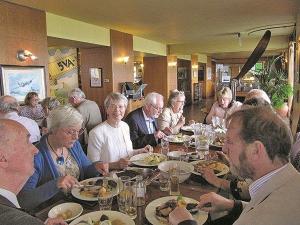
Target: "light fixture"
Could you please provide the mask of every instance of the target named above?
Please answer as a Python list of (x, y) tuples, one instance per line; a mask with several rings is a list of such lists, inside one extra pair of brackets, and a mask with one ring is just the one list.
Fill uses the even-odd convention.
[(177, 62), (175, 61), (171, 62), (168, 62), (168, 66), (172, 67), (173, 66), (177, 66)]
[(140, 64), (141, 68), (144, 68), (144, 64), (142, 63)]
[(33, 54), (33, 53), (28, 50), (19, 50), (17, 53), (17, 58), (18, 60), (23, 62), (24, 61), (31, 60), (33, 61), (39, 58)]
[(123, 59), (124, 64), (126, 64), (129, 60), (129, 56), (124, 56)]
[(198, 64), (193, 64), (192, 67), (192, 69), (198, 69)]

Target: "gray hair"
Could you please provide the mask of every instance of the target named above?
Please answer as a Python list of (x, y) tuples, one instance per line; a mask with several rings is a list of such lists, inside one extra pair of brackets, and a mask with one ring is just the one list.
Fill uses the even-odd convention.
[(117, 102), (121, 101), (125, 104), (124, 105), (126, 109), (128, 104), (128, 99), (122, 94), (121, 94), (118, 92), (113, 92), (111, 93), (105, 98), (104, 105), (106, 109), (108, 109), (112, 101), (117, 101)]
[(49, 109), (50, 111), (59, 106), (60, 106), (60, 102), (55, 98), (51, 97), (48, 97), (44, 99), (41, 103), (42, 107), (45, 108)]
[(18, 112), (19, 108), (19, 105), (17, 101), (14, 97), (7, 95), (3, 96), (1, 96), (0, 99), (0, 112), (5, 113), (14, 112)]
[(169, 96), (168, 100), (167, 107), (172, 107), (176, 101), (177, 97), (180, 96), (186, 97), (185, 96), (185, 95), (183, 91), (179, 91), (176, 89), (174, 90), (172, 90)]
[(266, 92), (260, 89), (253, 89), (249, 91), (245, 97), (245, 100), (244, 101), (248, 100), (255, 97), (257, 98), (261, 98), (263, 99), (270, 104), (271, 104), (270, 98), (269, 97), (266, 93)]
[(223, 97), (230, 99), (231, 102), (232, 100), (232, 92), (230, 88), (228, 87), (223, 87), (217, 92), (217, 96), (218, 100)]
[(148, 93), (145, 98), (144, 103), (144, 105), (150, 105), (148, 104), (156, 105), (157, 103), (157, 99), (161, 98), (162, 100), (163, 98), (164, 97), (160, 94), (155, 92), (150, 92), (152, 93)]
[(74, 108), (70, 106), (66, 105), (67, 106), (59, 106), (51, 111), (50, 111), (49, 115), (47, 119), (47, 127), (49, 130), (49, 132), (53, 131), (53, 130), (61, 128), (65, 128), (73, 126), (78, 126), (78, 125), (82, 126), (83, 122), (83, 118), (81, 114)]
[(76, 88), (72, 89), (69, 93), (69, 97), (76, 97), (81, 99), (85, 99), (86, 97), (85, 93), (79, 88)]

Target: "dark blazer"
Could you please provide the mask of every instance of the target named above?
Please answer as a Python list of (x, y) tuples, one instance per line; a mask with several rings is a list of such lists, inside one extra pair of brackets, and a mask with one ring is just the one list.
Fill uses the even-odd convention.
[(44, 225), (44, 223), (38, 219), (18, 209), (9, 201), (4, 197), (0, 195), (0, 224), (3, 225), (23, 225), (27, 224), (34, 225)]
[[(130, 131), (130, 137), (133, 144), (133, 148), (135, 149), (142, 148), (149, 144), (153, 146), (157, 146), (157, 142), (154, 136), (154, 134), (149, 134), (145, 119), (143, 114), (142, 107), (141, 107), (129, 113), (125, 119), (125, 122), (129, 125)], [(158, 122), (154, 121), (154, 127), (157, 132), (157, 123)]]

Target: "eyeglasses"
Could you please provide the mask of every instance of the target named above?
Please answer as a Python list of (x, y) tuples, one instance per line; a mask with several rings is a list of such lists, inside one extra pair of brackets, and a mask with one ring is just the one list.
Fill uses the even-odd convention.
[(162, 111), (163, 109), (163, 108), (156, 106), (155, 107), (152, 103), (151, 106), (158, 111)]
[(63, 131), (66, 133), (66, 134), (74, 137), (75, 136), (80, 136), (84, 133), (85, 129), (86, 128), (81, 128), (79, 131), (71, 129)]
[(185, 101), (175, 101), (181, 103), (184, 105), (185, 103)]

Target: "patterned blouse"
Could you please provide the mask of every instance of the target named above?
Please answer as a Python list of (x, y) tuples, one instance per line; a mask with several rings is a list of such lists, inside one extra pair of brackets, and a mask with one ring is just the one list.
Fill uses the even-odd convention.
[(20, 116), (26, 117), (35, 120), (39, 125), (45, 116), (42, 106), (39, 103), (37, 106), (33, 108), (33, 107), (26, 105), (21, 107), (19, 112)]
[(79, 179), (80, 171), (76, 161), (75, 160), (71, 154), (68, 154), (67, 159), (66, 157), (65, 161), (63, 165), (60, 165), (55, 162), (55, 164), (57, 168), (58, 172), (61, 175), (59, 176), (64, 176), (69, 175), (74, 177), (78, 180)]

